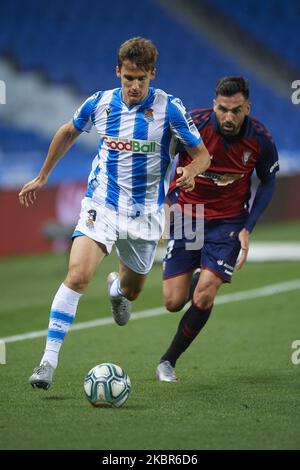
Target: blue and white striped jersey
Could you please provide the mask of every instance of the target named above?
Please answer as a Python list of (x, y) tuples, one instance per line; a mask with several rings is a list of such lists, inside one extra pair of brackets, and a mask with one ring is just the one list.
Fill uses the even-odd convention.
[(94, 124), (100, 136), (98, 148), (98, 153), (93, 162), (92, 170), (89, 177), (88, 189), (86, 195), (100, 204), (104, 204), (120, 212), (138, 215), (154, 212), (163, 204), (169, 185), (171, 164), (174, 156), (177, 140), (185, 146), (194, 147), (201, 142), (201, 137), (191, 118), (187, 113), (181, 101), (159, 89), (150, 87), (148, 95), (144, 101), (130, 107), (122, 100), (122, 88), (98, 92), (87, 99), (74, 115), (73, 124), (77, 130), (89, 132)]

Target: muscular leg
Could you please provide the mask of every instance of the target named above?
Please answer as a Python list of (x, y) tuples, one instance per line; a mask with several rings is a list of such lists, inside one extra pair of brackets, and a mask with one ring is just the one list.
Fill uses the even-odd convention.
[(68, 274), (66, 278), (59, 288), (54, 298), (51, 308), (46, 346), (44, 355), (41, 362), (48, 361), (55, 369), (58, 361), (58, 355), (64, 339), (70, 327), (74, 320), (79, 300), (89, 283), (94, 273), (96, 268), (103, 259), (105, 255), (105, 249), (93, 240), (85, 236), (75, 238), (71, 249)]
[(169, 312), (175, 312), (181, 310), (184, 306), (188, 300), (191, 280), (193, 274), (193, 270), (177, 276), (168, 278), (163, 281), (163, 288), (164, 304)]
[(65, 285), (71, 289), (81, 294), (85, 291), (97, 267), (105, 257), (106, 253), (104, 246), (85, 236), (81, 236), (74, 239), (70, 255), (68, 275), (64, 281)]
[(210, 271), (203, 269), (200, 274), (199, 280), (194, 292), (192, 304), (181, 319), (176, 333), (170, 346), (164, 355), (162, 356), (161, 361), (169, 361), (174, 368), (177, 360), (180, 356), (188, 347), (204, 326), (210, 315), (215, 297), (219, 288), (223, 282), (221, 278), (220, 278)]
[(196, 286), (193, 296), (193, 304), (200, 309), (205, 310), (212, 307), (219, 287), (223, 284), (223, 280), (218, 276), (209, 270), (203, 269), (200, 274), (199, 280)]
[(139, 274), (133, 271), (129, 268), (120, 260), (119, 265), (120, 283), (120, 287), (123, 294), (128, 300), (132, 301), (136, 299), (143, 288), (146, 280), (147, 274)]
[(146, 274), (139, 274), (133, 271), (129, 268), (120, 260), (119, 269), (119, 273), (113, 272), (109, 274), (108, 279), (109, 293), (112, 309), (112, 314), (115, 321), (120, 327), (127, 324), (130, 318), (131, 312), (131, 305), (130, 301), (134, 301), (136, 299), (143, 288), (146, 278)]

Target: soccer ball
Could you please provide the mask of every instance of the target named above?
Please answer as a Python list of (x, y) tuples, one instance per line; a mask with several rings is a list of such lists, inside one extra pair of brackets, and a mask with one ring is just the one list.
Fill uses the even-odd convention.
[(92, 368), (87, 374), (84, 379), (84, 392), (86, 397), (91, 404), (96, 407), (121, 407), (127, 399), (131, 390), (131, 382), (126, 372), (124, 372), (120, 366), (110, 363), (102, 363)]

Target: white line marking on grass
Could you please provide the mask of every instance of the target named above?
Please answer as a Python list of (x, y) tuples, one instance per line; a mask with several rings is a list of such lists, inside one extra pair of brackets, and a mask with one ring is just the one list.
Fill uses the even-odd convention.
[(300, 279), (296, 279), (294, 280), (276, 284), (269, 285), (262, 287), (230, 294), (223, 295), (216, 298), (215, 304), (221, 304), (243, 300), (269, 296), (286, 292), (294, 290), (300, 289)]
[[(259, 288), (252, 289), (235, 293), (227, 294), (216, 297), (215, 305), (218, 305), (233, 302), (269, 296), (300, 289), (300, 279), (296, 279), (294, 280), (270, 285)], [(114, 321), (112, 317), (108, 317), (100, 319), (83, 322), (76, 324), (71, 327), (72, 331), (85, 329), (112, 324), (114, 324)], [(10, 343), (47, 336), (47, 329), (43, 330), (35, 331), (23, 334), (6, 337), (0, 339), (7, 343)], [(141, 311), (133, 314), (130, 321), (167, 314), (172, 314), (163, 307), (155, 308)]]

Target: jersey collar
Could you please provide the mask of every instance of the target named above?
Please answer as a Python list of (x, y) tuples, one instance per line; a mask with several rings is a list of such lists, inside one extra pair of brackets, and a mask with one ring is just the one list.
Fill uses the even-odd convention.
[(128, 110), (131, 110), (137, 107), (141, 107), (147, 103), (153, 95), (155, 90), (154, 89), (153, 87), (149, 87), (148, 94), (144, 100), (135, 104), (136, 105), (128, 106), (127, 103), (123, 100), (122, 95), (122, 88), (119, 89), (119, 97), (121, 102), (126, 106)]

